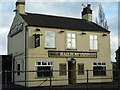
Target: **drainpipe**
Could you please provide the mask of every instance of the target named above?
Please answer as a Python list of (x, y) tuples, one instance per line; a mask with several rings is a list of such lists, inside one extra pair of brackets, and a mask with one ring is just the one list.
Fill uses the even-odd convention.
[(25, 36), (25, 40), (24, 38), (25, 42), (24, 41), (25, 45), (25, 49), (24, 47), (25, 51), (25, 87), (27, 86), (27, 81), (26, 83), (27, 79), (26, 78), (27, 78), (26, 74), (27, 76), (27, 69), (26, 71), (27, 67), (26, 61), (27, 63), (26, 59), (27, 61), (27, 56), (26, 58), (27, 54), (27, 26), (25, 26), (25, 34), (24, 32)]
[(13, 68), (12, 66), (13, 71), (12, 75), (13, 79), (12, 77), (13, 81), (14, 85), (15, 83), (15, 74), (14, 76), (15, 72), (14, 73), (15, 69), (15, 57), (14, 59), (12, 54), (12, 62)]

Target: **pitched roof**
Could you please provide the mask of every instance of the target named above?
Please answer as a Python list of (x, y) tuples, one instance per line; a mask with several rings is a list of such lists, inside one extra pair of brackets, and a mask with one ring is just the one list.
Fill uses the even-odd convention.
[(67, 29), (71, 30), (84, 31), (89, 31), (104, 32), (111, 32), (109, 31), (104, 28), (103, 28), (100, 26), (92, 22), (86, 21), (88, 20), (80, 19), (72, 18), (57, 16), (47, 15), (39, 14), (27, 13), (25, 14), (21, 14), (22, 18), (27, 22), (29, 26), (37, 26), (41, 27), (56, 28)]

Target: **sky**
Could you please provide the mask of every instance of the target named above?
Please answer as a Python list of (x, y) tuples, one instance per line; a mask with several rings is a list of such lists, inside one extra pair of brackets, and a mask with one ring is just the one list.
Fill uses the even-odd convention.
[[(91, 7), (93, 11), (92, 18), (93, 16), (93, 22), (95, 22), (95, 19), (98, 18), (98, 14), (99, 4), (101, 4), (103, 8), (105, 15), (105, 16), (107, 20), (109, 29), (111, 32), (111, 39), (110, 37), (111, 43), (110, 41), (111, 47), (111, 61), (116, 61), (115, 58), (115, 51), (117, 50), (118, 46), (118, 1), (116, 0), (111, 0), (113, 1), (108, 0), (104, 0), (104, 2), (99, 0), (65, 0), (26, 0), (26, 5), (25, 10), (26, 12), (35, 13), (51, 15), (60, 16), (76, 18), (80, 18), (81, 20), (81, 12), (83, 8), (82, 4), (87, 5), (88, 3), (91, 4)], [(12, 23), (13, 19), (15, 15), (16, 14), (12, 11), (15, 10), (15, 2), (18, 0), (0, 0), (0, 34), (0, 55), (6, 55), (7, 53), (7, 35), (10, 29), (10, 27)]]

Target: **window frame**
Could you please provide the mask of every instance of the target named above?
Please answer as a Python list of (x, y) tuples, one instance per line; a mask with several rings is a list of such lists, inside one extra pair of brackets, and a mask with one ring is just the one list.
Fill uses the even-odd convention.
[[(93, 62), (93, 73), (92, 72), (93, 76), (97, 77), (95, 76), (107, 76), (106, 65), (106, 63), (105, 62)], [(94, 75), (94, 67), (102, 67), (103, 69), (103, 71), (105, 71), (105, 75)], [(94, 65), (94, 63), (96, 63), (96, 65)], [(99, 65), (100, 64), (102, 65)], [(104, 69), (105, 67), (105, 70)]]
[[(66, 36), (67, 42), (66, 41), (67, 45), (67, 49), (73, 49), (73, 50), (77, 48), (77, 39), (76, 41), (77, 36), (76, 33), (72, 32), (68, 32)], [(68, 43), (69, 45), (68, 39), (71, 39), (71, 46), (69, 47)], [(75, 45), (73, 46), (72, 44), (74, 38), (75, 42)], [(72, 37), (72, 34), (76, 35), (75, 36), (75, 38)], [(71, 34), (70, 38), (69, 36), (68, 38), (68, 34)]]
[(21, 67), (23, 72), (21, 73), (24, 73), (25, 67), (24, 63), (25, 65), (25, 61), (26, 60), (22, 59), (22, 67)]
[[(48, 49), (46, 48), (51, 49), (54, 48), (52, 49), (56, 48), (56, 32), (54, 31), (45, 31), (45, 48)], [(50, 38), (54, 38), (54, 46), (47, 46), (47, 42), (49, 38), (50, 40)], [(48, 36), (47, 37), (47, 32), (49, 32), (54, 33), (54, 37)]]
[[(90, 40), (89, 44), (90, 46), (90, 50), (98, 50), (98, 39), (98, 35), (94, 34), (91, 34), (89, 37), (89, 42)], [(92, 37), (94, 39), (91, 39), (91, 35)], [(95, 39), (95, 35), (97, 38), (97, 39)], [(91, 44), (92, 42), (92, 46)]]
[(34, 48), (40, 47), (41, 41), (41, 39), (40, 34), (35, 34), (33, 35), (34, 37)]
[[(78, 75), (84, 75), (85, 74), (84, 69), (84, 63), (78, 63)], [(79, 65), (83, 65), (83, 70), (79, 70)], [(82, 73), (81, 74), (81, 72), (82, 72)]]
[[(59, 76), (66, 76), (67, 74), (67, 64), (65, 63), (59, 63)], [(65, 72), (64, 69), (62, 72), (61, 70), (61, 66), (64, 65), (65, 65)], [(62, 73), (64, 72), (64, 74)]]
[(21, 71), (20, 73), (21, 67), (20, 66), (22, 65), (18, 64), (17, 65), (17, 69), (18, 73), (17, 71), (17, 76), (21, 76), (20, 75)]
[[(45, 61), (36, 61), (35, 64), (35, 70), (37, 71), (37, 68), (40, 67), (50, 67), (50, 70), (53, 70), (53, 62)], [(38, 77), (37, 74), (38, 72), (35, 72), (35, 78), (44, 78), (49, 77), (51, 76), (46, 76)], [(41, 63), (45, 62), (47, 64), (45, 65), (44, 65)], [(40, 62), (41, 64), (39, 65), (36, 63)], [(51, 77), (53, 77), (53, 73), (52, 71)], [(50, 62), (50, 66), (49, 64)]]

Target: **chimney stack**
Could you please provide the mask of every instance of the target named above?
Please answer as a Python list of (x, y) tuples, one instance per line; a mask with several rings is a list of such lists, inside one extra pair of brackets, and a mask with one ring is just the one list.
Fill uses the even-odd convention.
[(92, 14), (91, 5), (89, 4), (88, 3), (87, 7), (83, 8), (82, 15), (82, 19), (83, 19), (87, 20), (91, 22), (92, 20)]
[(25, 14), (25, 0), (17, 0), (16, 5), (16, 13), (21, 14)]

